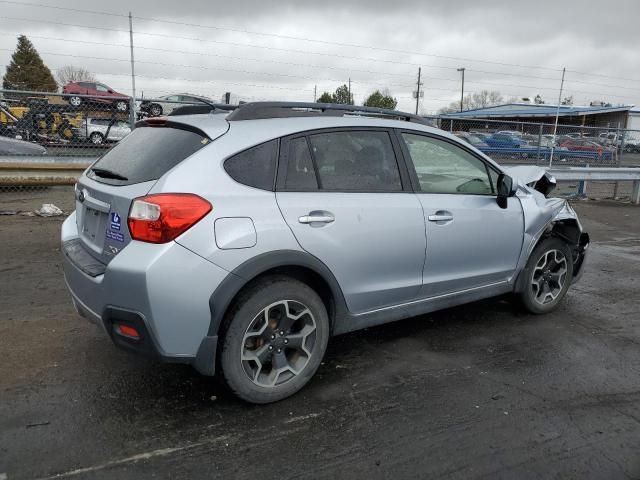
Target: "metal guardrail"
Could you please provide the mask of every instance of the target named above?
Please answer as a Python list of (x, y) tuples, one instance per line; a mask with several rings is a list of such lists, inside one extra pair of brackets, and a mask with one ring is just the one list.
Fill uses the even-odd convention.
[(41, 159), (26, 161), (22, 160), (16, 161), (15, 158), (8, 157), (0, 162), (0, 186), (38, 186), (71, 185), (75, 183), (82, 173), (93, 161), (89, 162), (80, 162), (75, 159), (71, 162), (65, 161), (41, 161)]
[[(31, 185), (67, 185), (74, 184), (82, 173), (94, 161), (86, 156), (83, 162), (79, 157), (70, 162), (64, 157), (52, 157), (45, 160), (38, 158), (25, 161), (19, 157), (5, 157), (0, 163), (0, 186)], [(640, 204), (640, 168), (600, 167), (569, 167), (561, 168), (555, 167), (547, 169), (558, 181), (580, 181), (582, 192), (586, 190), (586, 181), (633, 181), (631, 203)]]
[(582, 193), (586, 193), (586, 181), (629, 181), (633, 182), (632, 187), (631, 202), (635, 204), (640, 204), (640, 168), (602, 167), (567, 167), (565, 168), (551, 168), (547, 170), (559, 181), (579, 181), (582, 183), (580, 187)]

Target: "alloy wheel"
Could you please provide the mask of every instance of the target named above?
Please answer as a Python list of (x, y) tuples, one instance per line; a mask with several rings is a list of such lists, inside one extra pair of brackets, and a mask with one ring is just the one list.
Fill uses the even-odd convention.
[(308, 364), (314, 349), (316, 337), (316, 322), (309, 308), (300, 302), (291, 300), (281, 300), (266, 307), (253, 319), (246, 331), (242, 341), (241, 360), (244, 371), (254, 384), (263, 387), (272, 387), (284, 384), (300, 374)]
[(555, 301), (562, 291), (566, 281), (567, 267), (567, 259), (565, 255), (562, 251), (554, 249), (545, 252), (539, 260), (534, 268), (531, 286), (535, 301), (540, 304), (544, 305)]

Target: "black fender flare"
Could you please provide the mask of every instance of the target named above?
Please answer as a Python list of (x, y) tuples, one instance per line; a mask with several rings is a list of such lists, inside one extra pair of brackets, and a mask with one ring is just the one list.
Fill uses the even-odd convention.
[(202, 341), (195, 360), (194, 365), (197, 370), (206, 375), (215, 375), (215, 363), (219, 333), (225, 314), (236, 296), (247, 284), (260, 275), (270, 270), (280, 267), (300, 267), (310, 270), (320, 277), (328, 286), (333, 297), (334, 309), (333, 315), (334, 320), (348, 316), (348, 309), (341, 289), (334, 275), (326, 265), (316, 257), (304, 251), (290, 250), (278, 250), (261, 254), (246, 261), (234, 269), (217, 287), (210, 297), (209, 302), (211, 317), (207, 335)]

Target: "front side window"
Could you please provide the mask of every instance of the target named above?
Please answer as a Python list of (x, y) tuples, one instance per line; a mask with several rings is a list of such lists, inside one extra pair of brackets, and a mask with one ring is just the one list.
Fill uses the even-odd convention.
[(97, 90), (101, 92), (108, 92), (109, 90), (109, 88), (105, 85), (101, 84), (97, 84), (96, 87)]
[[(464, 194), (475, 194), (490, 195), (494, 194), (494, 187), (484, 162), (465, 150), (451, 143), (434, 138), (415, 134), (403, 133), (402, 135), (410, 154), (419, 182), (421, 193)], [(497, 179), (497, 173), (492, 170), (493, 174)]]
[(346, 131), (317, 134), (309, 136), (309, 141), (317, 169), (320, 188), (325, 190), (344, 191), (402, 191), (402, 186), (398, 166), (390, 138), (388, 132), (370, 131)]

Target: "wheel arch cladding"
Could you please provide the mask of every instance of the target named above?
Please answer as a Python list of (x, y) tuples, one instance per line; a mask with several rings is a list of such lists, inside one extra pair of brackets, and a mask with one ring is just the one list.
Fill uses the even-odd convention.
[[(583, 246), (581, 240), (583, 233), (579, 221), (575, 218), (566, 218), (558, 220), (553, 220), (548, 223), (544, 231), (533, 245), (527, 258), (527, 262), (537, 247), (547, 238), (554, 237), (561, 239), (567, 244), (570, 250), (574, 264), (578, 260), (580, 253), (580, 248)], [(518, 276), (516, 283), (515, 291), (520, 293), (525, 287), (525, 281), (527, 277), (528, 270), (525, 266)], [(574, 271), (574, 277), (577, 275), (578, 271)]]
[(316, 291), (326, 306), (332, 329), (336, 318), (343, 317), (347, 310), (346, 304), (339, 284), (329, 269), (320, 260), (308, 253), (294, 250), (282, 250), (262, 254), (248, 260), (233, 270), (215, 290), (210, 298), (211, 319), (208, 336), (217, 336), (226, 313), (240, 294), (264, 277), (271, 275), (284, 275), (298, 280), (308, 285)]

